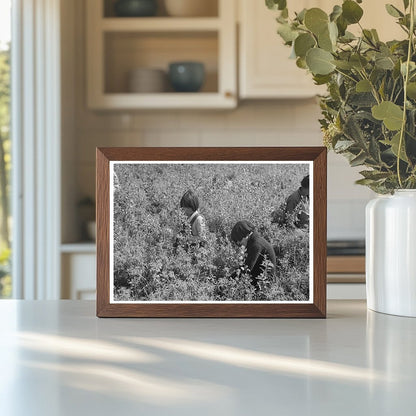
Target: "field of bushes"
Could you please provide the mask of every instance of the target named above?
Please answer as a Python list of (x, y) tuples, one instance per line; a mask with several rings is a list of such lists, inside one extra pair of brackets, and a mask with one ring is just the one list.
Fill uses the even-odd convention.
[[(114, 169), (117, 185), (114, 191), (114, 301), (274, 301), (309, 300), (309, 229), (300, 230), (290, 225), (279, 225), (272, 222), (272, 212), (284, 204), (286, 198), (299, 187), (300, 181), (309, 171), (309, 166), (304, 164), (115, 164)], [(277, 282), (272, 282), (266, 271), (260, 278), (260, 290), (256, 290), (251, 283), (249, 274), (241, 267), (244, 261), (244, 252), (230, 241), (230, 233), (233, 226), (238, 220), (248, 220), (254, 224), (259, 232), (275, 247), (278, 254)], [(190, 227), (179, 205), (181, 197), (187, 189), (192, 189), (198, 196), (200, 203), (200, 212), (205, 219), (208, 231), (206, 242), (202, 248), (192, 243)]]

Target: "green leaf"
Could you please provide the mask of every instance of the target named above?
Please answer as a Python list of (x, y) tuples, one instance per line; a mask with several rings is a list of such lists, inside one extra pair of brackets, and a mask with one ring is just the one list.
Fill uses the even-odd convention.
[(278, 33), (287, 44), (289, 44), (293, 41), (295, 40), (298, 35), (298, 32), (292, 29), (292, 27), (288, 24), (280, 24), (277, 31)]
[(331, 22), (328, 24), (329, 34), (330, 38), (333, 45), (336, 46), (338, 35), (338, 28), (336, 24), (337, 23)]
[(349, 105), (360, 107), (367, 107), (365, 108), (371, 107), (377, 104), (375, 99), (372, 93), (351, 93), (349, 96)]
[(296, 18), (299, 22), (303, 23), (304, 21), (305, 15), (307, 10), (305, 7), (302, 11), (296, 14)]
[(344, 132), (347, 137), (348, 138), (353, 141), (358, 145), (360, 149), (366, 148), (366, 140), (362, 129), (361, 128), (362, 123), (360, 118), (356, 115), (351, 115), (346, 121), (344, 127)]
[(371, 84), (368, 80), (364, 79), (363, 79), (356, 84), (356, 91), (360, 93), (361, 92), (371, 92), (372, 88), (371, 89)]
[(334, 151), (339, 152), (343, 152), (347, 150), (352, 146), (354, 145), (354, 142), (349, 140), (338, 140), (335, 145), (334, 147)]
[(371, 31), (373, 38), (376, 42), (379, 42), (380, 40), (376, 29), (371, 29)]
[(363, 10), (355, 1), (349, 0), (345, 0), (342, 6), (343, 11), (342, 15), (349, 24), (351, 24), (358, 23), (363, 15)]
[(332, 63), (338, 68), (342, 70), (350, 70), (352, 67), (351, 63), (347, 61), (341, 60), (333, 60)]
[(312, 8), (307, 10), (305, 15), (304, 22), (305, 25), (313, 34), (318, 35), (326, 30), (327, 30), (328, 16), (322, 9), (318, 8)]
[(302, 69), (308, 69), (305, 58), (303, 57), (298, 57), (296, 61), (297, 68), (298, 67)]
[(281, 15), (277, 17), (276, 20), (279, 24), (288, 24), (288, 22), (287, 18), (286, 18)]
[(334, 5), (332, 13), (329, 16), (331, 22), (335, 22), (342, 14), (342, 7), (338, 5)]
[(328, 75), (323, 75), (315, 74), (313, 77), (313, 79), (315, 83), (315, 85), (323, 85), (329, 83), (331, 80), (331, 76), (327, 74)]
[(347, 27), (348, 27), (348, 23), (342, 14), (341, 16), (339, 16), (336, 22), (338, 29), (339, 33), (341, 37), (345, 35)]
[(325, 75), (330, 73), (334, 71), (335, 65), (332, 63), (333, 59), (333, 55), (329, 52), (319, 48), (313, 48), (308, 51), (306, 55), (306, 62), (310, 71), (314, 74)]
[(298, 57), (305, 57), (309, 49), (313, 48), (316, 44), (316, 42), (314, 38), (311, 34), (307, 33), (301, 33), (296, 39), (294, 43), (294, 48), (295, 52)]
[(390, 176), (392, 174), (389, 172), (382, 172), (374, 170), (369, 170), (371, 171), (363, 171), (359, 172), (365, 179), (369, 179), (376, 180), (384, 179)]
[[(402, 62), (404, 63), (401, 63), (400, 69), (402, 76), (405, 76), (406, 74), (406, 62)], [(411, 61), (409, 64), (409, 73), (411, 73), (416, 70), (416, 65), (415, 63)]]
[(375, 60), (375, 64), (378, 68), (386, 70), (393, 70), (394, 68), (395, 62), (394, 62), (392, 57), (381, 56), (377, 56)]
[(390, 101), (384, 101), (379, 104), (372, 107), (372, 114), (375, 119), (383, 121), (385, 126), (390, 130), (395, 131), (400, 130), (402, 125), (403, 111), (400, 106), (397, 105)]
[[(393, 153), (397, 158), (399, 152), (400, 136), (400, 132), (397, 133), (397, 134), (393, 136), (392, 140), (390, 142), (386, 141), (382, 141), (386, 144), (390, 146)], [(405, 140), (403, 139), (401, 148), (400, 149), (400, 159), (406, 162), (408, 162), (408, 160), (405, 149)]]
[(416, 100), (416, 82), (411, 82), (407, 84), (407, 94), (408, 98), (415, 100)]
[(379, 145), (377, 139), (373, 136), (371, 136), (369, 146), (369, 152), (376, 166), (379, 166), (381, 159), (381, 157)]
[(353, 167), (355, 167), (364, 164), (367, 158), (367, 154), (366, 156), (365, 152), (361, 152), (359, 155), (354, 158), (350, 160), (350, 166)]
[(405, 15), (398, 9), (394, 6), (390, 4), (386, 4), (385, 7), (388, 13), (392, 16), (397, 18), (402, 17)]
[(386, 80), (387, 79), (383, 78), (378, 90), (379, 94), (383, 101), (384, 99), (385, 101), (386, 97), (385, 92)]
[[(349, 31), (345, 31), (344, 35), (340, 37), (339, 37), (338, 41), (342, 43), (348, 43), (356, 39), (356, 36), (350, 32)], [(337, 24), (337, 28), (339, 32), (339, 28)]]
[(325, 50), (329, 52), (333, 52), (334, 50), (334, 45), (331, 39), (328, 27), (327, 28), (327, 29), (319, 34), (318, 37), (318, 44), (320, 48)]
[(353, 67), (359, 70), (362, 70), (368, 63), (368, 61), (362, 56), (358, 54), (353, 54), (355, 55), (352, 55), (349, 61)]
[(268, 8), (272, 10), (282, 10), (286, 8), (287, 6), (287, 1), (285, 0), (265, 0), (265, 3)]
[(409, 0), (403, 0), (403, 2), (405, 10), (409, 7)]
[(397, 80), (400, 76), (401, 78), (401, 65), (400, 60), (398, 60), (395, 65), (392, 74), (394, 79)]
[(363, 29), (362, 33), (365, 41), (371, 45), (373, 45), (375, 42), (374, 38), (373, 40), (373, 35), (371, 31), (366, 29)]
[(375, 182), (373, 179), (358, 179), (360, 180), (356, 180), (355, 183), (356, 184), (360, 185), (369, 186)]

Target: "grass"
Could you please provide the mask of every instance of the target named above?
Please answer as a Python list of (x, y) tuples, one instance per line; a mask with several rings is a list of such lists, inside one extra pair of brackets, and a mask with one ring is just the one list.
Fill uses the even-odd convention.
[[(148, 300), (203, 301), (262, 301), (309, 300), (309, 229), (300, 230), (290, 226), (280, 226), (272, 222), (272, 212), (284, 203), (288, 195), (299, 187), (300, 181), (309, 171), (309, 166), (304, 164), (225, 164), (180, 165), (166, 164), (155, 165), (131, 164), (119, 164), (114, 167), (120, 186), (114, 191), (114, 297), (116, 301)], [(256, 291), (247, 272), (242, 267), (245, 255), (230, 242), (229, 236), (234, 223), (243, 219), (251, 221), (257, 229), (278, 251), (277, 283), (272, 283), (268, 272), (264, 273), (260, 282), (260, 290)], [(206, 221), (208, 232), (206, 244), (201, 248), (194, 244), (186, 218), (179, 207), (180, 198), (187, 189), (191, 189), (199, 196), (200, 210)]]

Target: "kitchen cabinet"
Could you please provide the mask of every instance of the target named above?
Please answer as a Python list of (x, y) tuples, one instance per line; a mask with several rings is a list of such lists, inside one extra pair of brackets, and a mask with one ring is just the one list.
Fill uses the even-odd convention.
[(95, 243), (77, 243), (75, 244), (63, 244), (61, 247), (61, 265), (62, 269), (61, 294), (61, 299), (84, 300), (95, 300), (96, 284), (96, 266)]
[[(96, 263), (95, 244), (91, 243), (76, 243), (74, 244), (64, 244), (61, 246), (62, 260), (62, 278), (61, 285), (62, 291), (61, 295), (62, 299), (83, 300), (95, 300), (96, 294)], [(327, 299), (365, 299), (365, 282), (364, 257), (329, 256), (328, 258)]]
[[(312, 97), (325, 92), (325, 87), (314, 85), (311, 75), (296, 66), (295, 61), (289, 58), (292, 50), (283, 44), (282, 40), (277, 34), (276, 11), (268, 10), (263, 1), (239, 0), (239, 94), (241, 99), (284, 99)], [(403, 38), (403, 33), (392, 17), (388, 15), (383, 4), (376, 0), (367, 0), (360, 5), (364, 10), (362, 25), (369, 28), (376, 28), (382, 41), (394, 38)], [(288, 4), (291, 11), (299, 11), (304, 8), (319, 7), (329, 13), (332, 9), (334, 4), (341, 4), (341, 1), (325, 0), (299, 0)], [(402, 9), (402, 0), (392, 0), (391, 3)], [(359, 31), (359, 26), (349, 26), (350, 31), (355, 32)]]
[[(284, 45), (277, 33), (277, 24), (275, 20), (276, 12), (267, 9), (263, 1), (239, 0), (239, 94), (242, 99), (277, 99), (306, 98), (315, 96), (323, 91), (322, 87), (318, 87), (313, 84), (312, 77), (303, 70), (297, 67), (294, 60), (289, 58), (292, 50)], [(327, 0), (323, 1), (315, 0), (298, 0), (296, 4), (296, 11), (304, 8), (317, 7), (325, 8), (325, 3), (331, 3)]]
[[(207, 108), (217, 109), (226, 108), (234, 108), (237, 104), (236, 7), (234, 0), (206, 0), (217, 3), (217, 16), (197, 17), (171, 17), (163, 14), (153, 17), (115, 17), (108, 2), (103, 0), (88, 0), (86, 25), (87, 33), (87, 102), (90, 109), (116, 109)], [(129, 92), (127, 79), (130, 71), (141, 68), (156, 69), (167, 71), (169, 63), (179, 61), (198, 61), (204, 64), (206, 73), (205, 82), (200, 92), (190, 93), (177, 93), (167, 88), (166, 92), (152, 93), (139, 93)]]

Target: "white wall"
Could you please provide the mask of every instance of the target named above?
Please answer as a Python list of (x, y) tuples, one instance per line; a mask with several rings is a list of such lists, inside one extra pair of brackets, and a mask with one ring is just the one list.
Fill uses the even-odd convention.
[[(73, 175), (68, 175), (68, 165), (72, 166), (75, 179), (75, 190), (70, 192), (73, 198), (68, 198), (63, 210), (74, 211), (76, 200), (87, 195), (93, 196), (95, 191), (95, 146), (302, 146), (321, 145), (322, 141), (318, 120), (320, 116), (319, 108), (315, 100), (267, 101), (242, 102), (236, 110), (230, 111), (152, 111), (130, 112), (93, 112), (86, 109), (85, 70), (85, 30), (83, 0), (75, 0), (75, 24), (73, 28), (73, 44), (62, 53), (74, 59), (65, 60), (71, 67), (64, 70), (67, 84), (66, 90), (75, 92), (75, 109), (71, 134), (75, 140), (70, 145), (64, 146), (66, 152), (63, 156), (67, 178), (63, 181), (72, 189), (71, 180)], [(373, 194), (365, 188), (355, 185), (359, 169), (353, 170), (342, 157), (330, 153), (328, 163), (328, 238), (364, 238), (364, 206)], [(62, 238), (67, 242), (75, 237), (69, 228)]]

